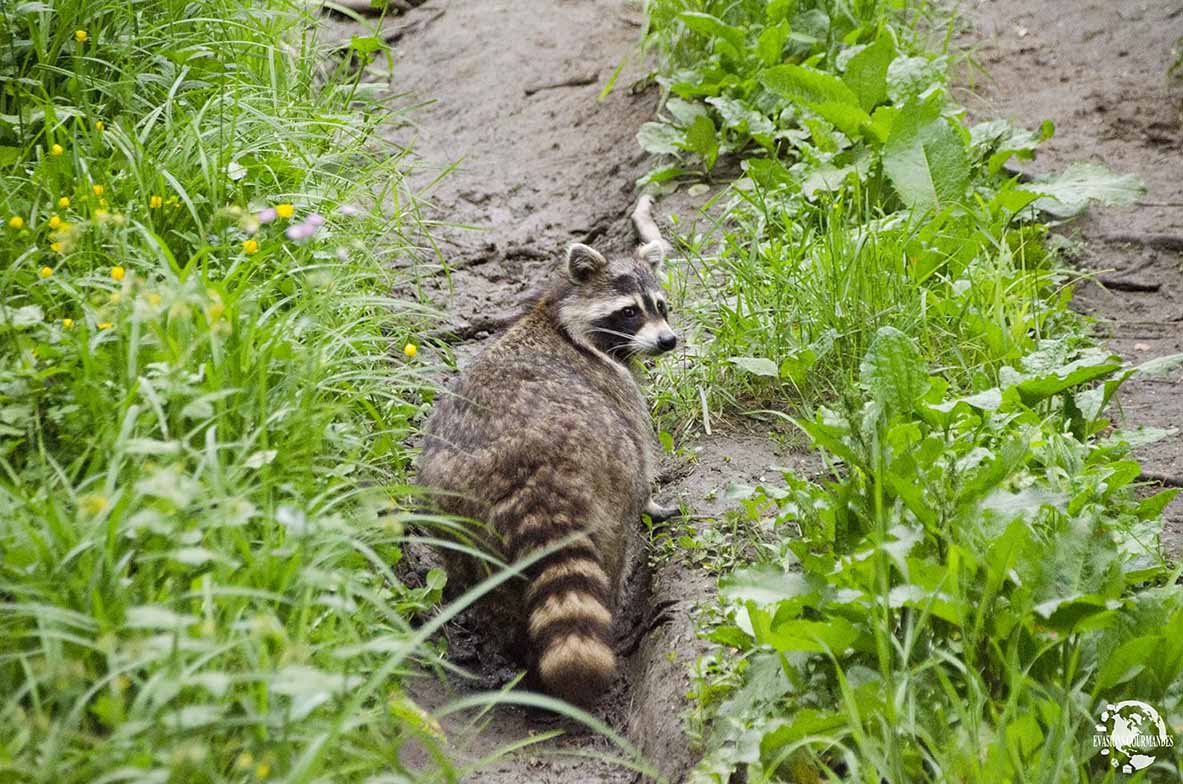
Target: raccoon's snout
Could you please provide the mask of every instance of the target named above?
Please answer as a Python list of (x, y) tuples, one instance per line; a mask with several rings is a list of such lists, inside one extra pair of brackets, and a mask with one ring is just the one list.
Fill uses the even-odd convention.
[(678, 340), (678, 335), (668, 330), (659, 335), (657, 342), (658, 347), (661, 352), (668, 352), (676, 347)]

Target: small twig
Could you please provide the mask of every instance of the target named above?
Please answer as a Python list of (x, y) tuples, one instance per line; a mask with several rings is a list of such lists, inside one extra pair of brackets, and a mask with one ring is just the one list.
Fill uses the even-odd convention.
[(478, 319), (471, 322), (453, 327), (444, 327), (429, 331), (425, 335), (426, 339), (449, 344), (453, 344), (466, 342), (475, 338), (482, 333), (492, 333), (502, 329), (517, 320), (518, 313), (506, 316), (501, 316)]
[(1144, 282), (1135, 280), (1119, 278), (1112, 278), (1103, 276), (1097, 278), (1097, 281), (1107, 289), (1126, 292), (1155, 292), (1159, 291), (1161, 287), (1161, 283), (1155, 282)]
[(1183, 207), (1183, 202), (1165, 202), (1143, 201), (1136, 201), (1134, 205), (1141, 207)]
[(1154, 482), (1167, 487), (1179, 488), (1183, 488), (1183, 477), (1173, 475), (1169, 475), (1155, 472), (1143, 471), (1138, 478), (1139, 481), (1150, 482)]
[(439, 9), (430, 16), (410, 22), (401, 26), (390, 32), (383, 35), (383, 39), (386, 44), (392, 45), (401, 40), (404, 36), (413, 31), (418, 31), (425, 28), (433, 22), (445, 14), (446, 9)]
[(569, 87), (583, 86), (594, 84), (598, 78), (598, 73), (593, 73), (572, 77), (558, 82), (539, 84), (524, 88), (524, 92), (526, 96), (531, 96), (539, 91)]
[(1183, 252), (1183, 235), (1166, 234), (1115, 233), (1105, 235), (1102, 239), (1110, 243), (1131, 244), (1138, 244), (1158, 249), (1179, 252)]

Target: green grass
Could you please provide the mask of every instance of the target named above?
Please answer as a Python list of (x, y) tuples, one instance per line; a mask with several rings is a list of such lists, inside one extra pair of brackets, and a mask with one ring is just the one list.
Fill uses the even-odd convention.
[[(946, 86), (948, 52), (928, 49), (939, 15), (927, 4), (809, 0), (761, 3), (653, 0), (648, 35), (667, 100), (638, 136), (643, 148), (666, 157), (643, 181), (658, 190), (739, 170), (715, 202), (722, 213), (705, 233), (680, 238), (687, 264), (673, 275), (693, 352), (692, 361), (660, 369), (655, 389), (664, 428), (703, 429), (721, 410), (794, 423), (824, 455), (831, 478), (809, 481), (786, 471), (782, 482), (730, 490), (742, 507), (726, 531), (669, 533), (687, 561), (721, 574), (719, 600), (703, 609), (701, 632), (717, 649), (697, 662), (690, 722), (706, 754), (691, 781), (1115, 781), (1116, 774), (1093, 742), (1094, 728), (1107, 701), (1144, 699), (1176, 730), (1183, 725), (1183, 649), (1166, 630), (1183, 622), (1175, 570), (1163, 560), (1160, 513), (1174, 490), (1143, 500), (1130, 486), (1140, 471), (1128, 447), (1156, 434), (1115, 431), (1104, 412), (1121, 383), (1135, 371), (1092, 344), (1086, 321), (1068, 309), (1074, 273), (1055, 254), (1047, 229), (1096, 202), (1129, 203), (1140, 185), (1085, 164), (1042, 182), (1022, 183), (1004, 169), (1011, 157), (1029, 158), (1053, 130), (1048, 122), (1032, 133), (995, 121), (967, 127)], [(1175, 780), (1182, 764), (1176, 748), (1130, 780)]]
[[(426, 321), (416, 304), (391, 300), (390, 260), (411, 250), (400, 238), (415, 229), (396, 154), (372, 144), (370, 131), (385, 115), (354, 82), (319, 77), (320, 54), (300, 15), (282, 2), (245, 3), (226, 1), (65, 2), (5, 4), (0, 23), (0, 206), (5, 222), (0, 235), (0, 672), (0, 777), (7, 781), (214, 781), (350, 779), (400, 771), (407, 743), (438, 747), (438, 728), (402, 691), (402, 677), (414, 659), (436, 656), (423, 640), (408, 648), (412, 620), (438, 601), (443, 575), (409, 586), (397, 574), (406, 519), (384, 512), (400, 494), (410, 458), (404, 442), (427, 388), (417, 364), (396, 352)], [(284, 234), (316, 214), (326, 219), (314, 236), (297, 242)], [(280, 216), (268, 224), (255, 216), (279, 204)]]

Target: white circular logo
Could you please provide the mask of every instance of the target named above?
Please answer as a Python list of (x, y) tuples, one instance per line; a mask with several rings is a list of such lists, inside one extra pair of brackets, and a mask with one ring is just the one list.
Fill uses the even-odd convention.
[(1095, 728), (1098, 734), (1094, 736), (1094, 745), (1101, 746), (1101, 756), (1109, 759), (1112, 767), (1119, 767), (1123, 773), (1132, 773), (1146, 768), (1153, 764), (1159, 750), (1173, 746), (1173, 738), (1168, 733), (1164, 722), (1156, 710), (1148, 704), (1135, 700), (1127, 700), (1112, 704), (1107, 704)]

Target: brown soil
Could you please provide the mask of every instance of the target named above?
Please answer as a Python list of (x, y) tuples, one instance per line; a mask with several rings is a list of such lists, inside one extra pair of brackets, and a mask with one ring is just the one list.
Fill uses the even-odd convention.
[[(422, 287), (445, 317), (441, 342), (422, 354), (444, 366), (453, 354), (462, 366), (559, 258), (566, 243), (583, 240), (612, 253), (629, 250), (635, 242), (626, 216), (635, 198), (633, 183), (647, 168), (634, 134), (653, 113), (658, 92), (629, 89), (644, 74), (636, 52), (641, 20), (638, 4), (622, 0), (482, 0), (433, 0), (385, 23), (385, 32), (399, 31), (393, 76), (377, 74), (404, 106), (417, 104), (406, 125), (387, 129), (388, 138), (414, 149), (413, 187), (427, 194), (436, 248), (424, 245)], [(974, 6), (974, 32), (967, 36), (994, 80), (979, 83), (969, 103), (982, 113), (1009, 117), (1029, 127), (1050, 116), (1059, 130), (1031, 171), (1056, 171), (1072, 160), (1100, 159), (1119, 171), (1138, 171), (1151, 189), (1144, 201), (1177, 205), (1102, 212), (1075, 225), (1089, 243), (1083, 262), (1087, 268), (1125, 270), (1129, 277), (1160, 284), (1156, 292), (1133, 294), (1084, 285), (1078, 300), (1126, 357), (1141, 360), (1182, 350), (1183, 289), (1178, 254), (1147, 245), (1107, 242), (1109, 234), (1183, 234), (1180, 116), (1163, 79), (1170, 45), (1183, 30), (1166, 0), (1127, 9), (1105, 2), (1083, 4), (1071, 15), (1030, 0), (1003, 0)], [(703, 650), (693, 631), (692, 609), (714, 592), (713, 576), (675, 563), (649, 568), (642, 558), (633, 581), (633, 621), (643, 633), (625, 664), (623, 678), (594, 713), (638, 748), (670, 781), (680, 781), (695, 759), (683, 725), (691, 662)], [(451, 757), (473, 763), (529, 736), (561, 730), (565, 733), (483, 766), (466, 781), (563, 783), (647, 781), (631, 768), (601, 758), (622, 753), (596, 734), (529, 708), (501, 707), (469, 726), (473, 712), (444, 719)], [(722, 491), (727, 484), (774, 479), (777, 464), (815, 473), (816, 461), (762, 434), (717, 430), (678, 446), (691, 459), (671, 460), (660, 500), (687, 503), (702, 526), (726, 511)], [(411, 687), (416, 698), (432, 711), (506, 679), (506, 662), (476, 654), (464, 661), (476, 680), (423, 678)], [(1180, 426), (1179, 371), (1166, 379), (1133, 382), (1124, 397), (1125, 412), (1137, 423)], [(1178, 435), (1143, 454), (1148, 471), (1183, 475), (1183, 441)], [(657, 207), (690, 221), (701, 200), (680, 194)], [(329, 35), (345, 40), (366, 30), (352, 22), (325, 21)], [(1175, 550), (1183, 533), (1183, 501), (1168, 512)], [(630, 60), (608, 98), (596, 99), (618, 63)], [(463, 649), (461, 628), (449, 640)]]
[[(1151, 0), (1147, 2), (1034, 2), (1030, 0), (996, 0), (971, 4), (967, 17), (973, 28), (965, 40), (986, 72), (962, 98), (980, 117), (1003, 117), (1032, 128), (1045, 118), (1054, 121), (1057, 133), (1023, 169), (1036, 175), (1060, 171), (1073, 161), (1097, 161), (1120, 173), (1137, 173), (1147, 186), (1147, 193), (1133, 208), (1095, 208), (1089, 216), (1061, 230), (1085, 243), (1078, 264), (1110, 285), (1090, 281), (1077, 288), (1075, 307), (1096, 319), (1096, 329), (1125, 360), (1136, 363), (1183, 351), (1183, 92), (1166, 78), (1174, 47), (1183, 33), (1183, 7), (1175, 0)], [(1183, 369), (1159, 378), (1134, 378), (1123, 389), (1117, 418), (1127, 424), (1179, 429), (1176, 434), (1137, 453), (1147, 474), (1183, 481)], [(1167, 508), (1165, 544), (1176, 557), (1183, 551), (1183, 494)], [(1150, 291), (1120, 291), (1128, 283)]]

